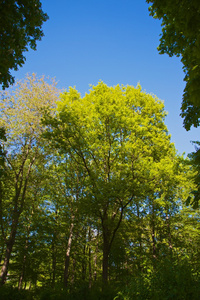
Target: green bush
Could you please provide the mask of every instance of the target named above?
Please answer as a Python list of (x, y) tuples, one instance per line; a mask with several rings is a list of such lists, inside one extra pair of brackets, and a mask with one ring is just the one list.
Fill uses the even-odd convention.
[(32, 300), (33, 298), (30, 292), (25, 290), (20, 290), (20, 291), (16, 288), (15, 288), (8, 286), (4, 285), (6, 286), (1, 287), (0, 290), (0, 300)]
[(134, 299), (135, 300), (161, 300), (159, 299), (166, 300), (199, 300), (200, 290), (200, 277), (194, 274), (190, 266), (187, 261), (177, 262), (167, 259), (161, 262), (157, 262), (152, 270), (143, 274), (142, 273), (134, 277), (129, 285), (123, 294), (130, 300)]

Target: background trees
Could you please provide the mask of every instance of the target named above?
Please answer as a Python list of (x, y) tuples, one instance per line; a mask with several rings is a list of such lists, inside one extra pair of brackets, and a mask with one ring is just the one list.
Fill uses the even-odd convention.
[(0, 126), (5, 129), (7, 135), (7, 139), (4, 144), (6, 150), (5, 163), (4, 167), (6, 173), (6, 177), (1, 185), (2, 189), (1, 208), (1, 227), (2, 235), (5, 245), (5, 257), (1, 272), (1, 284), (5, 284), (10, 259), (16, 236), (18, 226), (22, 217), (23, 212), (31, 211), (27, 208), (33, 205), (34, 198), (28, 193), (34, 183), (34, 179), (32, 170), (36, 163), (45, 163), (45, 158), (42, 149), (42, 145), (41, 132), (42, 134), (41, 119), (42, 109), (46, 109), (54, 105), (56, 98), (57, 90), (54, 83), (52, 85), (45, 83), (43, 78), (37, 80), (34, 74), (32, 77), (27, 77), (24, 82), (18, 82), (18, 86), (11, 95), (5, 92), (1, 95), (2, 99), (0, 109), (1, 115)]

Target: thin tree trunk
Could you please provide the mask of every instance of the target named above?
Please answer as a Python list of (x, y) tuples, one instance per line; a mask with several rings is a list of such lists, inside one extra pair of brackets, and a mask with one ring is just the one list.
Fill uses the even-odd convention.
[[(19, 280), (18, 284), (18, 288), (19, 290), (22, 289), (22, 283), (24, 279), (26, 265), (27, 255), (28, 248), (29, 238), (30, 229), (31, 223), (31, 219), (27, 218), (28, 223), (29, 223), (28, 227), (26, 227), (27, 231), (27, 237), (25, 243), (24, 249), (24, 253), (23, 262), (22, 269)], [(33, 213), (33, 209), (31, 213), (31, 218), (32, 218), (34, 211)]]
[(22, 283), (24, 278), (25, 268), (26, 259), (26, 255), (25, 254), (23, 261), (23, 263), (22, 272), (21, 272), (18, 284), (18, 290), (22, 289)]
[(91, 288), (92, 284), (92, 273), (91, 258), (91, 244), (90, 246), (91, 240), (91, 230), (89, 226), (89, 290)]
[(94, 281), (98, 280), (97, 279), (97, 258), (98, 250), (99, 246), (98, 248), (99, 245), (98, 244), (99, 230), (97, 232), (96, 240), (97, 238), (97, 243), (95, 251), (94, 260), (94, 273), (93, 278), (94, 276)]
[[(141, 228), (140, 226), (142, 225), (139, 225), (138, 232), (139, 249), (139, 269), (142, 273), (143, 269), (143, 254), (142, 239), (142, 233)], [(137, 210), (137, 214), (138, 224), (142, 224), (141, 223), (140, 217), (139, 204), (136, 204)]]
[(168, 216), (170, 215), (166, 216), (167, 229), (168, 233), (168, 240), (170, 252), (172, 255), (172, 238), (171, 233), (170, 220), (170, 216)]
[(83, 251), (83, 255), (82, 258), (83, 256), (82, 263), (82, 280), (85, 281), (86, 275), (86, 264), (85, 260), (86, 252), (86, 246), (84, 245)]
[(154, 225), (153, 223), (152, 233), (152, 237), (153, 251), (153, 258), (156, 258), (156, 247), (155, 234), (155, 230)]
[(52, 249), (52, 275), (53, 273), (52, 282), (52, 287), (56, 286), (55, 285), (56, 271), (56, 267), (57, 263), (56, 256), (55, 244), (53, 240)]
[(26, 290), (27, 282), (25, 280), (24, 288), (22, 289)]
[[(71, 284), (73, 285), (75, 281), (75, 274), (76, 264), (76, 260), (77, 259), (73, 258), (73, 264), (72, 273)], [(76, 255), (76, 251), (74, 254)]]
[(65, 257), (65, 261), (64, 278), (64, 287), (66, 288), (68, 285), (69, 269), (70, 260), (70, 256), (72, 241), (73, 236), (74, 220), (74, 214), (72, 217), (71, 227), (70, 225), (70, 231), (69, 235), (67, 248)]
[(154, 204), (152, 200), (152, 219), (151, 221), (152, 231), (151, 235), (152, 239), (152, 250), (153, 258), (156, 259), (157, 257), (156, 245), (155, 232), (155, 217)]
[(55, 222), (54, 227), (55, 229), (53, 234), (52, 247), (52, 276), (53, 274), (52, 281), (52, 286), (54, 289), (56, 276), (57, 259), (57, 250), (56, 246), (57, 236), (57, 225), (58, 213), (56, 209), (55, 215), (56, 213), (55, 218)]

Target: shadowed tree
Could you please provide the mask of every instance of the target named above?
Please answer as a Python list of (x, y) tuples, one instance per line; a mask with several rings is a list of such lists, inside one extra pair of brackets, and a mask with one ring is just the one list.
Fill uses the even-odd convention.
[(181, 115), (184, 119), (184, 126), (187, 131), (192, 127), (190, 126), (199, 127), (200, 111), (200, 36), (200, 4), (199, 0), (195, 0), (191, 1), (185, 0), (180, 1), (176, 0), (161, 1), (157, 0), (145, 0), (152, 5), (149, 7), (150, 13), (154, 18), (162, 19), (162, 32), (158, 49), (161, 54), (166, 53), (170, 56), (181, 56), (181, 60), (183, 64), (183, 69), (185, 73), (185, 79), (186, 85), (184, 91), (182, 105), (181, 109), (182, 111)]
[(32, 50), (36, 50), (36, 42), (44, 35), (41, 29), (42, 25), (48, 18), (47, 14), (42, 11), (41, 4), (40, 0), (1, 0), (0, 3), (0, 84), (5, 88), (14, 83), (14, 78), (9, 71), (14, 70), (15, 71), (25, 63), (25, 59), (24, 52), (28, 51), (29, 46)]

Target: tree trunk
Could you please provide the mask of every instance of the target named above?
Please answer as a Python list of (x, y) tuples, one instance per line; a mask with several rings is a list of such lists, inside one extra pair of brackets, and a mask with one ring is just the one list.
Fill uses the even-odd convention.
[[(73, 266), (72, 271), (71, 284), (74, 285), (75, 280), (75, 276), (76, 264), (76, 260), (77, 259), (73, 258)], [(76, 255), (76, 251), (74, 254)]]
[(153, 259), (156, 259), (157, 257), (156, 245), (155, 232), (155, 212), (154, 203), (152, 200), (152, 217), (151, 221), (152, 231), (151, 235), (152, 239), (152, 249)]
[(69, 235), (67, 248), (65, 257), (65, 261), (64, 278), (64, 287), (66, 288), (68, 285), (69, 269), (70, 258), (70, 254), (72, 242), (73, 232), (74, 224), (73, 220), (74, 222), (74, 216), (72, 216), (72, 220), (70, 228), (70, 232)]
[(167, 215), (166, 218), (167, 227), (168, 235), (168, 240), (170, 252), (171, 255), (172, 253), (172, 239), (171, 232), (170, 219), (170, 215)]
[(53, 289), (55, 285), (56, 271), (56, 267), (57, 263), (56, 256), (55, 244), (53, 240), (52, 249), (52, 272), (53, 276), (52, 277), (52, 285)]
[(89, 258), (89, 289), (91, 288), (92, 284), (92, 273), (91, 258), (91, 230), (89, 226), (89, 254), (88, 252)]
[(103, 234), (103, 272), (102, 274), (103, 286), (104, 288), (107, 284), (108, 280), (108, 267), (110, 247), (110, 245), (108, 237), (107, 238), (106, 234)]
[[(14, 205), (13, 214), (12, 218), (13, 218), (11, 227), (11, 231), (10, 236), (7, 242), (6, 243), (7, 247), (6, 248), (6, 252), (4, 262), (1, 271), (0, 282), (0, 286), (2, 286), (6, 281), (7, 274), (8, 272), (9, 262), (11, 255), (12, 249), (15, 242), (15, 238), (17, 231), (17, 229), (19, 218), (23, 210), (27, 186), (29, 177), (31, 170), (31, 168), (35, 160), (35, 156), (32, 160), (29, 165), (25, 179), (25, 181), (23, 177), (23, 171), (24, 165), (26, 161), (26, 156), (22, 163), (19, 171), (17, 175), (16, 174), (15, 190), (15, 194), (13, 199)], [(19, 200), (21, 195), (21, 201)], [(20, 179), (20, 175), (21, 173), (21, 177)]]
[(57, 260), (57, 246), (56, 248), (57, 240), (57, 229), (58, 223), (57, 225), (58, 216), (58, 212), (56, 208), (55, 215), (55, 219), (54, 230), (52, 242), (52, 282), (51, 282), (53, 289), (55, 285), (56, 274)]
[(9, 239), (6, 243), (6, 250), (4, 262), (2, 266), (0, 280), (0, 286), (2, 286), (6, 281), (7, 274), (8, 272), (9, 262), (11, 255), (13, 246), (15, 242), (15, 238), (17, 230), (17, 226), (19, 217), (19, 213), (13, 221), (12, 227)]
[(139, 250), (139, 254), (138, 265), (140, 272), (143, 272), (143, 253), (142, 238), (141, 222), (140, 216), (139, 205), (140, 204), (136, 204), (137, 212), (138, 227), (137, 232), (138, 230), (138, 234)]
[(83, 253), (82, 258), (83, 256), (82, 263), (82, 280), (85, 281), (86, 277), (86, 267), (87, 269), (86, 262), (86, 258), (85, 260), (86, 252), (86, 246), (84, 245), (83, 249)]
[(94, 259), (94, 275), (93, 273), (94, 281), (98, 280), (97, 279), (97, 258), (99, 250), (98, 240), (99, 236), (99, 231), (98, 229), (96, 237), (97, 243), (95, 250)]
[(154, 226), (152, 229), (152, 237), (153, 251), (153, 258), (156, 258), (156, 246), (155, 235)]
[[(25, 270), (26, 262), (27, 254), (25, 253), (23, 260), (23, 264), (22, 269), (19, 280), (18, 284), (18, 288), (19, 290), (22, 289), (22, 283), (24, 278)], [(26, 246), (26, 250), (28, 248), (27, 244)]]
[[(26, 227), (27, 231), (27, 237), (25, 243), (24, 249), (24, 253), (23, 262), (22, 269), (19, 280), (18, 284), (18, 288), (19, 290), (22, 289), (22, 283), (24, 279), (26, 264), (27, 257), (28, 245), (29, 241), (28, 243), (29, 237), (30, 227), (31, 221), (29, 220), (28, 219), (29, 223), (28, 227)], [(32, 210), (31, 217), (33, 216), (33, 212)]]
[(22, 269), (19, 280), (18, 284), (18, 288), (19, 290), (22, 289), (22, 284), (24, 277), (25, 270), (26, 258), (26, 253), (24, 256)]
[(15, 239), (15, 235), (7, 244), (5, 256), (4, 262), (2, 266), (1, 274), (0, 279), (0, 286), (2, 286), (6, 281), (6, 279), (8, 271), (9, 262), (11, 255), (12, 250), (14, 243)]
[[(108, 228), (112, 226), (108, 223), (108, 216), (107, 212), (105, 212), (103, 217), (101, 221), (102, 221), (103, 237), (103, 270), (102, 274), (103, 288), (106, 287), (106, 286), (108, 282), (108, 272), (109, 260), (109, 256), (112, 244), (115, 237), (116, 233), (119, 228), (120, 224), (122, 220), (123, 211), (123, 207), (120, 212), (119, 218), (115, 225), (114, 229)], [(110, 220), (112, 220), (111, 221), (113, 225), (117, 213), (115, 213)]]

